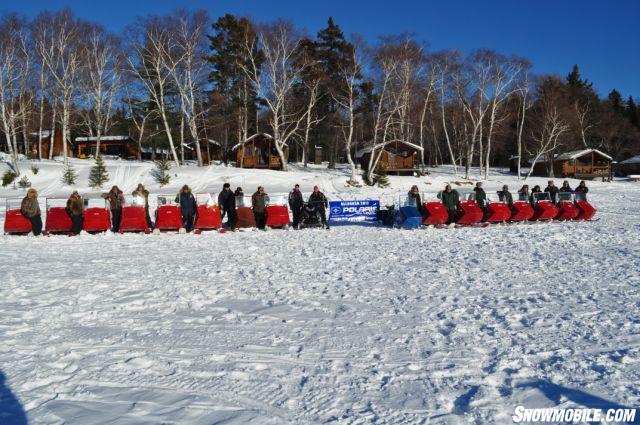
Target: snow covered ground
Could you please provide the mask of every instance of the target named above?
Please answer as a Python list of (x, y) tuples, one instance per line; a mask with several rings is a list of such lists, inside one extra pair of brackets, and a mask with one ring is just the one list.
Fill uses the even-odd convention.
[[(601, 221), (452, 229), (398, 230), (367, 226), (335, 226), (330, 230), (247, 232), (199, 235), (85, 235), (73, 238), (0, 237), (0, 385), (0, 423), (17, 423), (22, 410), (33, 424), (248, 423), (509, 423), (516, 406), (640, 407), (640, 184), (592, 182), (590, 195)], [(333, 198), (377, 197), (405, 191), (413, 184), (432, 194), (454, 179), (448, 167), (424, 177), (392, 177), (390, 189), (345, 188), (346, 172), (296, 168), (291, 172), (241, 170), (219, 166), (181, 169), (169, 188), (158, 189), (150, 176), (151, 164), (110, 160), (111, 182), (130, 192), (139, 181), (147, 184), (153, 193), (174, 193), (185, 182), (198, 191), (217, 191), (226, 180), (250, 193), (261, 183), (271, 193), (287, 191), (296, 181), (308, 192), (316, 181)], [(62, 187), (60, 163), (43, 164), (38, 175), (26, 174), (43, 196), (67, 196), (72, 188)], [(522, 183), (498, 171), (485, 184), (489, 193), (507, 182), (514, 191)], [(90, 162), (77, 160), (81, 193), (92, 194), (85, 186)], [(23, 196), (23, 191), (3, 187), (0, 197)]]

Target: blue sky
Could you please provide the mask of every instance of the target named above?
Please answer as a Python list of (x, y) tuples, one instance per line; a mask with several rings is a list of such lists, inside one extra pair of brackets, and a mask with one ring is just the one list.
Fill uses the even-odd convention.
[(417, 38), (428, 41), (432, 49), (456, 48), (466, 52), (476, 48), (491, 48), (505, 54), (515, 54), (529, 58), (534, 63), (534, 72), (567, 75), (574, 63), (579, 64), (583, 76), (591, 81), (601, 96), (606, 96), (614, 87), (625, 96), (640, 97), (640, 0), (554, 0), (519, 1), (515, 0), (477, 1), (335, 0), (306, 1), (232, 0), (186, 0), (182, 1), (116, 0), (101, 1), (59, 0), (22, 0), (0, 4), (0, 12), (13, 11), (31, 17), (45, 9), (53, 10), (68, 7), (81, 17), (99, 22), (116, 32), (134, 21), (136, 16), (165, 13), (177, 7), (206, 9), (213, 18), (228, 13), (246, 15), (262, 22), (281, 17), (289, 19), (312, 34), (325, 26), (328, 16), (332, 16), (346, 34), (359, 33), (372, 42), (380, 35), (409, 31), (416, 34)]

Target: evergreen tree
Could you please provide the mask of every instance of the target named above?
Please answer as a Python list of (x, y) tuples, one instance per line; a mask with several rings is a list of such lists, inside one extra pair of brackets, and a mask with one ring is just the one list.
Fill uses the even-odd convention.
[(639, 110), (635, 103), (635, 102), (632, 96), (629, 96), (626, 107), (626, 113), (630, 122), (636, 127), (640, 127), (640, 121)]
[(580, 88), (585, 88), (592, 89), (592, 84), (586, 79), (582, 79), (579, 69), (578, 65), (574, 64), (572, 71), (568, 74), (566, 78), (567, 84), (571, 87), (582, 89)]
[(610, 101), (612, 109), (617, 113), (622, 113), (623, 111), (623, 103), (621, 94), (617, 91), (618, 90), (613, 89), (608, 96), (608, 100)]
[(64, 184), (69, 186), (74, 185), (77, 179), (77, 173), (69, 161), (65, 167), (65, 169), (62, 177), (62, 181)]
[(95, 161), (95, 165), (91, 168), (89, 178), (89, 186), (93, 188), (100, 188), (107, 182), (109, 178), (107, 170), (101, 155), (99, 155)]
[(170, 167), (170, 163), (165, 157), (160, 160), (155, 162), (156, 169), (152, 172), (155, 181), (162, 187), (170, 183), (171, 177), (169, 173)]

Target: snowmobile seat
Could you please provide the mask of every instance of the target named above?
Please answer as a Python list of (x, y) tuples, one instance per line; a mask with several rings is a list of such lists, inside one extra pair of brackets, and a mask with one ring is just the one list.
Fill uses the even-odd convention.
[(423, 220), (423, 224), (428, 225), (441, 225), (445, 224), (448, 220), (448, 213), (446, 209), (442, 203), (437, 201), (430, 201), (423, 204), (423, 210), (425, 211), (425, 215)]
[(13, 235), (26, 234), (32, 231), (32, 226), (30, 221), (20, 213), (21, 198), (12, 198), (6, 200), (6, 212), (4, 226), (4, 233)]
[(573, 199), (573, 193), (567, 192), (558, 193), (558, 202), (557, 206), (559, 211), (556, 220), (572, 220), (576, 218), (580, 213), (580, 209), (574, 204)]
[(85, 198), (85, 207), (83, 225), (83, 230), (90, 233), (106, 232), (111, 229), (111, 221), (110, 212), (107, 207), (107, 203), (105, 200), (103, 207), (91, 206), (91, 200)]

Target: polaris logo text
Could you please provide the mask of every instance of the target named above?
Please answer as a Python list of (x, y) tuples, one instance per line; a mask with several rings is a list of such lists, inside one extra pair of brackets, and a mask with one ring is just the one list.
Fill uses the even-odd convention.
[(586, 408), (567, 409), (549, 408), (526, 408), (522, 406), (517, 406), (511, 419), (516, 423), (588, 423), (593, 422), (618, 423), (634, 423), (636, 415), (636, 409), (610, 409), (606, 410)]

